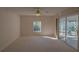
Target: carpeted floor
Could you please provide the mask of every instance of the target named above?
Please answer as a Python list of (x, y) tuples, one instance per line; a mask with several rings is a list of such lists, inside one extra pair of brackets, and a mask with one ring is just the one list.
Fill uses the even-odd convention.
[(58, 39), (54, 38), (43, 36), (30, 36), (26, 37), (22, 37), (13, 42), (13, 43), (4, 49), (3, 52), (71, 52), (75, 51), (75, 50), (67, 45), (62, 41), (60, 40), (56, 40)]

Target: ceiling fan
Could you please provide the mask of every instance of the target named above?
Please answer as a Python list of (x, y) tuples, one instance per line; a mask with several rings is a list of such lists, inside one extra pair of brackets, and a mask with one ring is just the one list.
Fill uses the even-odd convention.
[(33, 15), (37, 16), (41, 16), (45, 14), (43, 13), (48, 13), (48, 11), (43, 11), (45, 10), (39, 7), (34, 7), (33, 11), (35, 11), (35, 13)]
[(36, 14), (36, 16), (40, 16), (41, 14), (40, 8), (37, 7), (36, 10), (35, 16)]

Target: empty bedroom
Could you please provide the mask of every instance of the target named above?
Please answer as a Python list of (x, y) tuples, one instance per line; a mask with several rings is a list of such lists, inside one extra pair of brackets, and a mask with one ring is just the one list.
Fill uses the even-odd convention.
[(0, 51), (3, 52), (75, 52), (79, 51), (79, 8), (75, 7), (0, 7)]

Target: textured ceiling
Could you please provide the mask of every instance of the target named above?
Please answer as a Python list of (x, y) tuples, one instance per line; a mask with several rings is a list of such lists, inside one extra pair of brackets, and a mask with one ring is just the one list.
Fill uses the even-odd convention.
[[(36, 11), (36, 7), (2, 7), (4, 8), (0, 8), (0, 10), (10, 11), (18, 14), (19, 15), (35, 15)], [(53, 15), (51, 16), (55, 15), (60, 12), (68, 8), (66, 7), (40, 7), (41, 16), (42, 15)]]

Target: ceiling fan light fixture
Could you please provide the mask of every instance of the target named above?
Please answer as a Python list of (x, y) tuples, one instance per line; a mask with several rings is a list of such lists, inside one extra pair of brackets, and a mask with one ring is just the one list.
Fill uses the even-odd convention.
[(40, 15), (40, 10), (39, 7), (36, 11), (36, 16), (40, 16), (41, 14)]
[(36, 14), (36, 16), (40, 16), (40, 14)]

